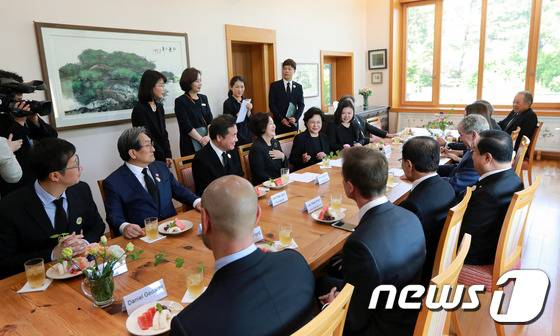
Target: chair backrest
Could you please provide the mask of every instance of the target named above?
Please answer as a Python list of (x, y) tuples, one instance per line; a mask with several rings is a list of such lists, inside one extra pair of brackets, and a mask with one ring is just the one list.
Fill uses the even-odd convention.
[[(444, 285), (449, 285), (454, 289), (456, 288), (457, 282), (471, 243), (471, 238), (470, 234), (465, 234), (463, 238), (457, 254), (450, 264), (431, 280), (432, 284), (436, 285), (438, 289), (436, 302), (438, 302)], [(414, 336), (420, 336), (443, 335), (448, 313), (445, 309), (441, 309), (437, 311), (432, 311), (427, 308), (426, 304), (423, 304), (417, 320), (414, 332)], [(455, 295), (453, 290), (451, 295)]]
[(512, 141), (515, 145), (515, 143), (519, 135), (521, 129), (519, 126), (514, 130), (513, 130), (511, 134)]
[(354, 287), (350, 284), (347, 283), (342, 290), (334, 300), (320, 313), (312, 320), (293, 334), (291, 336), (341, 336), (343, 332), (346, 317)]
[(295, 136), (298, 134), (298, 131), (295, 131), (291, 132), (278, 135), (275, 138), (279, 141), (282, 151), (286, 157), (287, 158), (289, 158), (293, 145), (293, 141)]
[(534, 183), (530, 186), (521, 191), (514, 193), (502, 226), (496, 252), (493, 270), (493, 283), (495, 284), (497, 279), (504, 273), (511, 269), (517, 264), (521, 257), (522, 252), (525, 227), (529, 211), (537, 189), (541, 182), (541, 178), (539, 175)]
[(382, 128), (381, 122), (381, 118), (377, 116), (373, 117), (370, 117), (366, 119), (366, 122), (380, 129)]
[(523, 181), (522, 167), (524, 158), (529, 146), (531, 142), (528, 137), (524, 135), (521, 141), (513, 161), (512, 163), (512, 167), (517, 175), (519, 176), (522, 181)]
[(251, 181), (251, 173), (249, 159), (249, 153), (252, 147), (252, 143), (250, 143), (238, 147), (238, 152), (245, 178), (250, 181)]
[(538, 122), (533, 134), (532, 139), (531, 137), (530, 142), (526, 157), (527, 157), (530, 163), (531, 164), (532, 164), (534, 153), (539, 135), (542, 128), (543, 122)]
[(276, 139), (280, 142), (285, 139), (289, 139), (291, 138), (293, 139), (298, 133), (298, 131), (294, 131), (286, 133), (276, 135), (275, 138)]
[(105, 203), (106, 199), (106, 196), (104, 191), (104, 187), (103, 182), (104, 184), (104, 179), (100, 179), (102, 180), (97, 180), (97, 183), (99, 188), (103, 203)]
[(173, 159), (177, 177), (178, 181), (184, 186), (188, 188), (190, 191), (195, 192), (195, 184), (193, 175), (192, 170), (192, 162), (194, 159), (194, 153), (193, 155), (185, 156)]
[(432, 277), (439, 274), (450, 265), (455, 257), (457, 248), (462, 221), (470, 199), (472, 194), (472, 187), (467, 187), (465, 194), (461, 202), (449, 210), (440, 238), (434, 262), (434, 266), (432, 274)]

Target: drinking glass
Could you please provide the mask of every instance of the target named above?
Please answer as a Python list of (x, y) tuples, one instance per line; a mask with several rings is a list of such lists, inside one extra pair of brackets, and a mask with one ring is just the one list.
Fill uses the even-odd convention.
[(45, 281), (45, 273), (44, 260), (41, 258), (36, 258), (26, 261), (24, 264), (27, 281), (31, 288), (38, 288), (42, 287)]
[(281, 245), (285, 246), (289, 246), (292, 242), (292, 227), (291, 223), (283, 223), (281, 224), (280, 225), (279, 238)]
[(201, 294), (203, 290), (204, 286), (204, 268), (201, 263), (198, 266), (192, 267), (187, 270), (187, 275), (186, 279), (187, 285), (187, 289), (192, 297), (194, 299), (198, 298)]
[(341, 210), (342, 196), (341, 194), (332, 194), (331, 196), (330, 203), (330, 207), (333, 212), (333, 215), (337, 216), (339, 215)]
[(290, 170), (287, 168), (281, 168), (280, 173), (281, 171), (281, 175), (282, 183), (285, 184), (289, 183), (289, 178)]
[(158, 235), (158, 218), (156, 217), (149, 217), (144, 220), (145, 229), (146, 235), (149, 240), (153, 240), (157, 239)]

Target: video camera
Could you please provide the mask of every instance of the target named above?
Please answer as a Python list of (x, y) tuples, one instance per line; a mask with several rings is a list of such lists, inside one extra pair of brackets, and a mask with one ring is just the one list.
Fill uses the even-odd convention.
[(36, 80), (23, 83), (11, 78), (0, 78), (0, 113), (8, 113), (17, 118), (31, 115), (36, 113), (42, 116), (49, 115), (52, 111), (52, 103), (48, 101), (22, 100), (21, 101), (26, 103), (30, 106), (30, 111), (25, 111), (15, 107), (16, 103), (20, 101), (16, 101), (16, 94), (32, 93), (36, 90), (44, 90), (44, 85), (43, 81)]

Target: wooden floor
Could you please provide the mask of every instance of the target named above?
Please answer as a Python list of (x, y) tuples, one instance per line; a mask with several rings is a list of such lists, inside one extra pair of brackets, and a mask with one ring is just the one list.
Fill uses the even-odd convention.
[[(539, 319), (525, 326), (506, 326), (506, 335), (537, 335), (541, 336), (560, 335), (560, 161), (537, 161), (533, 176), (541, 175), (542, 182), (532, 206), (527, 225), (524, 249), (521, 268), (540, 269), (548, 274), (551, 285), (544, 312)], [(493, 322), (488, 312), (488, 304), (482, 305), (482, 309), (477, 312), (460, 312), (460, 321), (463, 334), (468, 336), (473, 335), (487, 336), (496, 335)]]

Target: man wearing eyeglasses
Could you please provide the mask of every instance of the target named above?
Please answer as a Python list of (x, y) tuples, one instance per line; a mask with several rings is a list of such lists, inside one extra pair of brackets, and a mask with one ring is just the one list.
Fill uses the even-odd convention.
[(151, 217), (163, 219), (177, 215), (172, 200), (173, 198), (200, 211), (200, 198), (178, 182), (164, 163), (155, 160), (153, 143), (143, 127), (133, 127), (124, 131), (118, 139), (117, 147), (124, 164), (108, 176), (103, 183), (105, 195), (105, 207), (107, 215), (107, 221), (114, 235), (122, 235), (129, 239), (140, 237), (144, 235), (144, 219)]
[(23, 187), (0, 200), (0, 278), (24, 271), (23, 262), (33, 258), (43, 258), (46, 262), (58, 259), (63, 247), (71, 247), (75, 254), (80, 254), (90, 242), (97, 242), (104, 232), (105, 226), (98, 212), (88, 185), (80, 181), (81, 167), (74, 145), (62, 139), (48, 138), (42, 140), (32, 148), (29, 158), (31, 166), (38, 178), (33, 185)]

